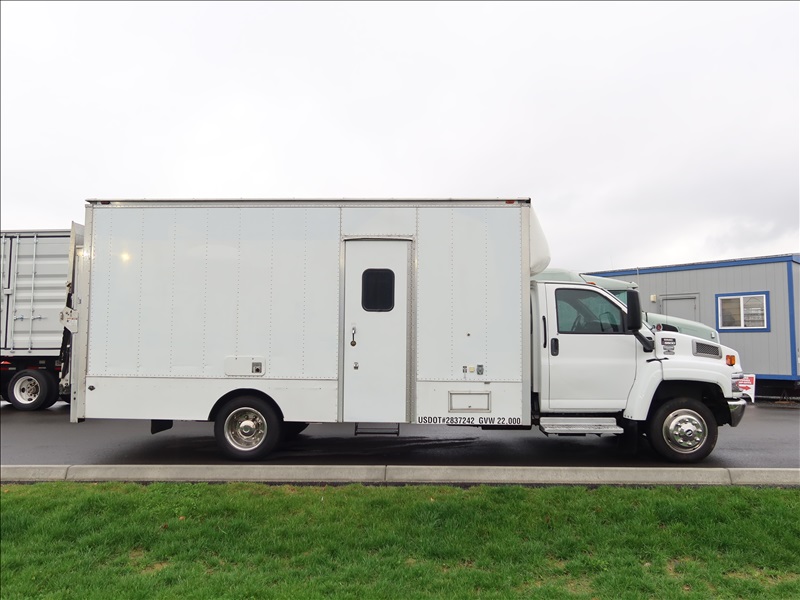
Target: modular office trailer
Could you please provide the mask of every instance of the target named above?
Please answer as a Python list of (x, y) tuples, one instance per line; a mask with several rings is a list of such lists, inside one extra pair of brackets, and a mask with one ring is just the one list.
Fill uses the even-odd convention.
[(0, 231), (0, 280), (2, 284), (0, 303), (0, 391), (17, 409), (34, 410), (51, 406), (58, 398), (58, 377), (61, 365), (60, 358), (64, 341), (64, 330), (59, 317), (67, 299), (67, 283), (70, 260), (71, 234), (69, 230), (44, 230), (40, 231)]
[[(173, 420), (212, 420), (230, 398), (245, 392), (272, 402), (285, 422), (418, 423), (477, 423), (481, 416), (505, 424), (531, 425), (530, 286), (530, 230), (535, 232), (537, 262), (547, 262), (547, 246), (527, 200), (134, 201), (88, 201), (84, 250), (77, 260), (77, 293), (64, 321), (74, 330), (72, 421), (94, 418)], [(246, 414), (238, 433), (250, 432)]]
[(797, 397), (800, 393), (800, 346), (800, 321), (797, 314), (800, 295), (800, 254), (787, 254), (765, 257), (597, 272), (597, 275), (630, 279), (638, 283), (644, 311), (649, 309), (670, 315), (698, 321), (719, 330), (721, 343), (738, 348), (746, 370), (756, 373), (758, 396), (786, 394)]

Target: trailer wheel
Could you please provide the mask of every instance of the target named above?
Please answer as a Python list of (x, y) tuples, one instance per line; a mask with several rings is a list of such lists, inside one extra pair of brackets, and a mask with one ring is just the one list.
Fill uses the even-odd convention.
[(657, 453), (671, 462), (688, 463), (700, 461), (709, 455), (714, 448), (718, 437), (718, 429), (714, 415), (706, 405), (694, 398), (677, 398), (668, 401), (656, 410), (648, 424), (648, 437), (652, 446)]
[(45, 371), (35, 370), (23, 370), (15, 375), (11, 380), (8, 387), (8, 400), (15, 408), (25, 411), (31, 411), (49, 408), (54, 404), (58, 397), (57, 385), (52, 375)]
[(265, 400), (251, 396), (243, 396), (234, 399), (227, 403), (218, 414), (215, 420), (215, 437), (220, 448), (228, 457), (239, 460), (258, 460), (263, 458), (273, 450), (281, 438), (282, 430), (280, 418), (272, 406)]

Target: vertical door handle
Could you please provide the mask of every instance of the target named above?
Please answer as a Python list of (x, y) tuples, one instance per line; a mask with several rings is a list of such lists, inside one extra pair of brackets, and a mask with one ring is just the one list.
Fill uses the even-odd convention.
[(546, 317), (544, 316), (542, 317), (543, 333), (543, 337), (544, 341), (543, 346), (545, 349), (547, 346), (547, 326)]
[(356, 331), (356, 327), (354, 325), (352, 328), (352, 340), (350, 344), (354, 348), (357, 344), (355, 340)]
[(552, 338), (550, 342), (551, 346), (551, 355), (554, 356), (558, 356), (559, 354), (559, 342), (558, 338)]

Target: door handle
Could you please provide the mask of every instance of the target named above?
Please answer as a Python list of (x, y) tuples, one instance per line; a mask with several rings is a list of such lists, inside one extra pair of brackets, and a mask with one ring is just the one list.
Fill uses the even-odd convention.
[(544, 316), (542, 317), (543, 335), (544, 342), (543, 347), (546, 348), (547, 346), (547, 326), (546, 317)]
[(551, 348), (551, 355), (554, 356), (558, 356), (559, 354), (559, 342), (558, 338), (552, 338), (550, 342)]
[(356, 331), (356, 327), (354, 325), (352, 328), (352, 340), (350, 344), (354, 348), (357, 344), (355, 340)]

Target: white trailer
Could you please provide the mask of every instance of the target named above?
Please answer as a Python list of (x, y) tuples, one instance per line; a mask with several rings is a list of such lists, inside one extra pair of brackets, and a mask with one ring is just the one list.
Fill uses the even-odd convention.
[[(355, 433), (398, 433), (400, 423), (461, 425), (491, 428), (539, 428), (553, 434), (611, 433), (664, 431), (665, 456), (674, 460), (700, 460), (714, 448), (717, 424), (737, 424), (744, 406), (731, 382), (739, 371), (735, 351), (715, 345), (699, 349), (687, 336), (662, 337), (642, 327), (636, 294), (629, 319), (624, 304), (602, 289), (568, 283), (530, 283), (530, 276), (550, 261), (546, 242), (528, 199), (475, 199), (467, 200), (94, 200), (87, 202), (85, 247), (76, 254), (77, 289), (62, 321), (73, 332), (71, 421), (98, 418), (151, 420), (153, 433), (171, 427), (174, 420), (214, 421), (216, 441), (230, 458), (263, 459), (284, 437), (296, 435), (310, 422), (355, 424)], [(669, 361), (679, 367), (671, 376), (663, 366)]]
[[(59, 398), (59, 381), (63, 355), (68, 349), (69, 340), (60, 321), (60, 313), (67, 301), (69, 272), (71, 263), (70, 250), (74, 245), (70, 230), (40, 230), (36, 231), (0, 231), (0, 280), (2, 284), (2, 296), (0, 304), (0, 394), (16, 408), (23, 410), (35, 410), (51, 407)], [(74, 226), (77, 233), (81, 226)]]

